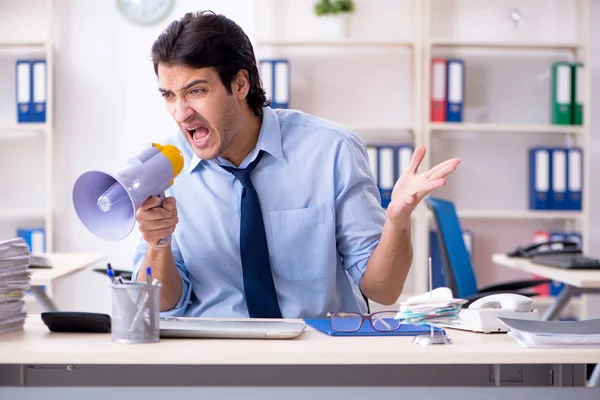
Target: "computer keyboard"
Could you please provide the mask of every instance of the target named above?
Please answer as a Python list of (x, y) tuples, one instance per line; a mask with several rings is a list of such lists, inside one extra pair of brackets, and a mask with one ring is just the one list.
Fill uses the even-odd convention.
[(542, 254), (531, 257), (531, 261), (535, 263), (541, 264), (554, 267), (569, 269), (600, 269), (600, 259), (589, 257), (582, 254), (574, 253), (568, 254), (562, 254)]

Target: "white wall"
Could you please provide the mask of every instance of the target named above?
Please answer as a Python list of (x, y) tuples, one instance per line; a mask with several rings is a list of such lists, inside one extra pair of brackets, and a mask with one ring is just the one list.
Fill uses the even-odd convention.
[[(119, 167), (144, 144), (173, 132), (174, 124), (162, 105), (149, 56), (151, 44), (168, 22), (146, 28), (134, 26), (119, 15), (115, 1), (95, 0), (55, 0), (55, 33), (56, 47), (55, 90), (55, 250), (68, 251), (104, 252), (115, 267), (129, 267), (132, 248), (138, 237), (136, 232), (122, 242), (105, 242), (91, 235), (77, 219), (72, 206), (71, 191), (74, 180), (83, 171), (90, 168), (111, 170)], [(412, 77), (408, 50), (396, 49), (387, 54), (377, 49), (346, 50), (298, 49), (291, 50), (260, 48), (261, 54), (277, 54), (292, 57), (292, 106), (350, 125), (410, 123), (409, 91)], [(458, 155), (464, 159), (460, 169), (439, 194), (455, 197), (458, 205), (473, 208), (526, 208), (525, 149), (539, 138), (531, 135), (520, 137), (497, 134), (435, 135), (433, 161)], [(459, 53), (467, 58), (467, 99), (466, 118), (470, 120), (543, 123), (548, 120), (548, 103), (536, 99), (547, 99), (549, 86), (548, 66), (557, 54), (533, 55), (524, 52), (523, 60), (511, 65), (508, 59), (489, 53)], [(255, 39), (255, 34), (307, 38), (319, 34), (311, 10), (313, 0), (262, 0), (257, 27), (251, 0), (178, 0), (169, 21), (200, 7), (224, 13), (237, 22)], [(489, 258), (491, 251), (504, 251), (529, 240), (532, 230), (542, 227), (552, 229), (558, 225), (525, 221), (465, 221), (465, 226), (475, 231), (475, 259), (482, 285), (520, 275), (492, 264)], [(444, 11), (436, 15), (434, 32), (452, 34), (458, 37), (478, 36), (486, 30), (497, 37), (507, 28), (507, 11), (514, 2), (501, 1), (484, 11), (461, 13), (480, 1), (457, 0), (445, 2)], [(382, 27), (387, 39), (408, 39), (412, 28), (406, 0), (359, 0), (353, 28), (353, 36), (376, 38), (371, 31), (374, 26)], [(108, 310), (106, 278), (91, 273), (72, 280), (59, 290), (58, 302), (64, 308)], [(524, 36), (555, 38), (570, 15), (564, 15), (565, 0), (546, 2), (535, 1), (522, 2)], [(11, 0), (0, 5), (0, 22), (7, 18), (24, 22), (0, 26), (0, 36), (30, 35), (38, 29), (40, 17), (16, 14), (24, 7), (21, 2)], [(13, 157), (0, 157), (0, 169), (8, 170), (25, 154), (34, 161), (43, 156), (41, 142), (0, 142)], [(37, 169), (29, 167), (26, 180), (11, 179), (10, 190), (0, 197), (0, 205), (39, 201), (39, 196), (20, 197)], [(593, 91), (599, 93), (600, 27), (593, 26)], [(592, 211), (591, 250), (600, 248), (600, 213)], [(0, 121), (12, 118), (12, 106), (6, 107), (12, 96), (0, 93)], [(587, 157), (593, 157), (592, 170), (598, 170), (600, 141), (596, 134)], [(299, 18), (296, 22), (280, 18), (271, 25), (269, 15), (292, 15)], [(4, 236), (13, 231), (16, 223), (6, 223), (0, 230)], [(13, 61), (0, 59), (0, 72), (13, 67)], [(594, 0), (592, 21), (600, 18), (600, 5)], [(592, 203), (600, 197), (600, 188), (594, 184)], [(593, 112), (592, 128), (600, 124), (598, 113)], [(0, 83), (12, 94), (11, 83), (0, 78)], [(519, 80), (512, 87), (505, 83), (511, 76)], [(510, 182), (515, 192), (503, 190)], [(404, 132), (399, 132), (397, 137), (408, 140)], [(551, 21), (539, 26), (536, 21)], [(591, 109), (600, 110), (594, 102)]]

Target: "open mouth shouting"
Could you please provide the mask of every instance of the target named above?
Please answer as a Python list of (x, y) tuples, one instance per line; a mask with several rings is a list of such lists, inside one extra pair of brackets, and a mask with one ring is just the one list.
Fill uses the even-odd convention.
[(194, 124), (188, 125), (183, 127), (189, 136), (192, 144), (196, 148), (200, 149), (205, 147), (210, 136), (210, 130), (206, 126), (202, 125)]

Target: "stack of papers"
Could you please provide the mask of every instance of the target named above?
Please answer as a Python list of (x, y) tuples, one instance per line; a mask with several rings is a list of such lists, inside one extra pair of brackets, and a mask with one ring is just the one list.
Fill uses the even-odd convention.
[(405, 323), (416, 324), (424, 324), (447, 323), (457, 318), (462, 306), (467, 303), (467, 300), (453, 298), (450, 290), (446, 288), (439, 288), (421, 295), (410, 298), (400, 303), (400, 309), (395, 318), (404, 320)]
[(600, 319), (595, 319), (579, 321), (535, 321), (507, 318), (498, 318), (508, 329), (508, 334), (524, 347), (600, 347)]
[(22, 238), (18, 238), (5, 241), (0, 241), (0, 334), (15, 331), (22, 330), (25, 321), (26, 315), (24, 308), (24, 297), (26, 292), (30, 287), (30, 274), (28, 270), (28, 266), (30, 261), (30, 252), (27, 244)]

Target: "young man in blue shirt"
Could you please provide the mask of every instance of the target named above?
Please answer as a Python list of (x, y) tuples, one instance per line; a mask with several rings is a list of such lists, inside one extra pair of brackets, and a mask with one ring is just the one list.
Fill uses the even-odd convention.
[[(387, 212), (381, 208), (379, 193), (369, 166), (365, 146), (356, 135), (331, 122), (295, 110), (274, 110), (269, 107), (262, 88), (251, 43), (240, 27), (224, 16), (205, 12), (191, 13), (172, 23), (158, 38), (152, 48), (152, 57), (161, 95), (168, 111), (181, 129), (170, 141), (184, 154), (185, 166), (171, 188), (161, 208), (158, 198), (151, 198), (138, 210), (137, 219), (143, 237), (135, 252), (134, 280), (146, 281), (145, 266), (152, 266), (152, 275), (162, 282), (160, 309), (163, 315), (215, 317), (319, 318), (330, 312), (366, 312), (366, 305), (360, 292), (377, 303), (392, 304), (401, 294), (412, 260), (410, 216), (416, 205), (430, 192), (446, 183), (445, 177), (457, 167), (458, 159), (448, 160), (423, 173), (416, 173), (426, 151), (421, 147), (415, 150), (409, 169), (396, 183)], [(157, 240), (172, 233), (171, 246), (157, 247)]]

